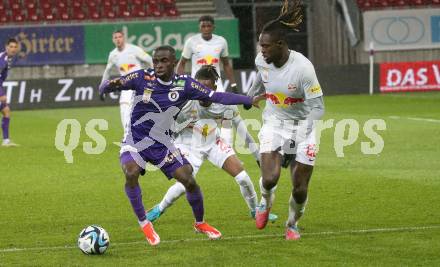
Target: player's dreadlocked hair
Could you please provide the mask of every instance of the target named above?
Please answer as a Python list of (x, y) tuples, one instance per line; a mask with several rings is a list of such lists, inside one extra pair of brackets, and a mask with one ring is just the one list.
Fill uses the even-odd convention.
[(214, 83), (219, 79), (219, 75), (214, 65), (203, 65), (197, 72), (195, 76), (195, 79), (207, 80), (211, 80), (215, 82)]
[(266, 23), (263, 27), (262, 33), (268, 33), (275, 37), (278, 40), (285, 38), (288, 32), (293, 29), (293, 30), (298, 31), (298, 27), (301, 23), (303, 18), (301, 7), (301, 0), (294, 0), (292, 1), (288, 0), (284, 0), (284, 2), (280, 12), (280, 15), (275, 19)]

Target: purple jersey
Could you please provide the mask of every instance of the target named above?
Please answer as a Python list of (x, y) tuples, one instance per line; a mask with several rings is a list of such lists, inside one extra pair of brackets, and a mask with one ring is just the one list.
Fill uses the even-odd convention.
[(6, 52), (5, 51), (0, 53), (0, 96), (4, 96), (6, 93), (4, 92), (2, 84), (6, 79), (7, 78), (9, 65), (10, 63)]
[[(222, 93), (213, 91), (206, 87), (187, 75), (174, 75), (171, 81), (165, 82), (155, 77), (154, 69), (140, 70), (104, 83), (100, 88), (100, 92), (109, 92), (113, 90), (135, 90), (135, 95), (131, 117), (130, 130), (133, 142), (137, 143), (146, 137), (150, 138), (156, 142), (164, 143), (164, 134), (171, 140), (171, 127), (180, 110), (188, 100), (202, 100), (229, 105), (243, 104), (252, 105), (252, 99), (246, 96), (238, 95), (230, 93)], [(121, 82), (122, 86), (113, 87), (112, 83), (118, 80)], [(158, 144), (151, 144), (154, 147)]]

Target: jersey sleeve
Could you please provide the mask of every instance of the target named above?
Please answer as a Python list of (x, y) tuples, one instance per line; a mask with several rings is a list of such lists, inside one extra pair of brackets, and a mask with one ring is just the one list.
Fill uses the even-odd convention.
[(189, 39), (185, 42), (184, 47), (182, 53), (182, 57), (187, 58), (185, 59), (189, 59), (191, 58), (193, 53), (192, 48), (192, 38)]
[(99, 92), (102, 94), (103, 93), (108, 93), (116, 91), (129, 90), (137, 90), (139, 84), (142, 80), (143, 78), (142, 74), (143, 70), (139, 70), (128, 74), (124, 76), (120, 77), (110, 80), (105, 80), (101, 85), (99, 88)]
[(304, 70), (301, 81), (301, 85), (304, 91), (305, 100), (306, 99), (310, 99), (319, 97), (323, 95), (322, 90), (317, 78), (314, 67), (311, 63), (308, 63), (304, 69)]
[(184, 87), (186, 98), (189, 100), (202, 100), (209, 101), (226, 105), (238, 105), (236, 104), (252, 105), (252, 100), (250, 97), (231, 93), (223, 92), (216, 92), (205, 86), (193, 79), (189, 77), (186, 78), (185, 89)]
[(227, 39), (222, 38), (223, 43), (222, 47), (223, 45), (222, 50), (220, 56), (220, 57), (224, 58), (225, 57), (229, 57), (229, 53), (228, 44), (226, 40)]
[(110, 72), (112, 67), (113, 67), (114, 63), (113, 64), (111, 57), (112, 59), (111, 54), (110, 54), (108, 58), (107, 64), (104, 71), (101, 82), (102, 83), (106, 80), (108, 80), (110, 76)]

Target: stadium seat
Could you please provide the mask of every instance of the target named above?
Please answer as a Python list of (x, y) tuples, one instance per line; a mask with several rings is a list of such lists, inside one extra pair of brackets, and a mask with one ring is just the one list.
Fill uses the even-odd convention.
[(112, 19), (116, 17), (116, 15), (113, 9), (113, 6), (104, 6), (102, 12), (102, 17), (109, 19)]
[(133, 4), (132, 7), (132, 12), (131, 12), (134, 17), (145, 17), (146, 15), (145, 9), (145, 5), (143, 4), (139, 4)]
[(408, 6), (409, 4), (408, 0), (396, 0), (394, 6), (399, 7)]
[(425, 6), (431, 4), (430, 2), (432, 1), (424, 0), (411, 0), (410, 3), (410, 5), (415, 6)]
[(16, 22), (21, 22), (25, 21), (25, 17), (21, 9), (13, 9), (11, 13), (11, 21)]
[(178, 11), (176, 10), (178, 9), (172, 8), (170, 9), (166, 9), (165, 14), (167, 16), (172, 17), (176, 17), (180, 15)]
[(73, 7), (72, 10), (72, 18), (75, 20), (82, 20), (86, 19), (86, 14), (83, 12), (82, 7)]
[(143, 0), (132, 0), (132, 4), (135, 6), (145, 5), (145, 1)]
[(124, 5), (124, 1), (121, 1), (118, 5), (116, 16), (118, 17), (122, 17), (126, 18), (130, 17), (130, 13), (127, 1), (126, 0)]
[(28, 21), (30, 21), (34, 22), (39, 21), (39, 17), (38, 15), (37, 8), (35, 7), (33, 8), (27, 8), (26, 12), (27, 14), (26, 18), (27, 18)]
[(52, 8), (41, 9), (41, 14), (42, 20), (49, 21), (53, 21), (57, 19), (56, 12), (54, 12)]
[(9, 21), (9, 17), (6, 12), (6, 10), (0, 10), (0, 23), (5, 24), (3, 23), (8, 23)]
[(431, 4), (434, 5), (440, 5), (440, 0), (431, 0)]
[(101, 19), (101, 15), (97, 7), (98, 6), (88, 6), (88, 18), (94, 20), (99, 20)]

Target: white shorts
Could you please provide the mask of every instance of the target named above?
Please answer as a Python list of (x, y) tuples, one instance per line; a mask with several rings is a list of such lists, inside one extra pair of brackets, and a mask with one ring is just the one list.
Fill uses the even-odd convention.
[(193, 174), (195, 177), (206, 158), (213, 164), (219, 168), (222, 168), (224, 163), (226, 159), (235, 154), (233, 148), (226, 143), (219, 137), (216, 142), (212, 146), (202, 149), (195, 149), (192, 146), (187, 144), (175, 143), (175, 146), (180, 149), (181, 153), (187, 158), (193, 168)]
[(122, 104), (127, 104), (131, 105), (133, 101), (135, 91), (131, 90), (123, 90), (120, 92), (119, 103)]
[(314, 128), (307, 136), (307, 121), (281, 120), (271, 120), (269, 121), (265, 121), (258, 135), (260, 146), (260, 153), (264, 153), (276, 151), (282, 155), (287, 154), (296, 154), (296, 161), (308, 165), (314, 166), (317, 151), (316, 148), (316, 140)]

